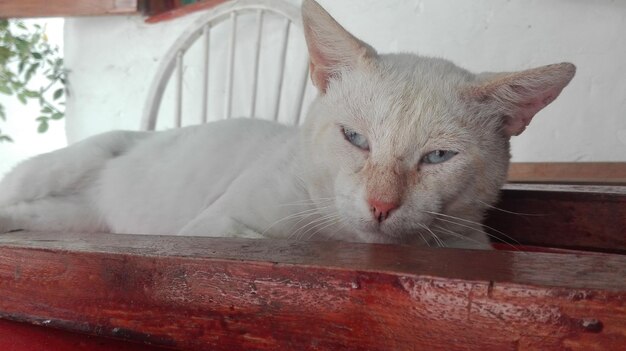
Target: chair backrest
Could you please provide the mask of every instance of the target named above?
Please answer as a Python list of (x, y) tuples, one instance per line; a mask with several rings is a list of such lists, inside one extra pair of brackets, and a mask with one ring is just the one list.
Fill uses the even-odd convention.
[[(189, 111), (193, 111), (193, 123), (205, 123), (209, 120), (232, 117), (236, 106), (235, 117), (256, 117), (279, 120), (279, 113), (285, 117), (279, 121), (289, 124), (300, 124), (308, 82), (308, 59), (302, 33), (290, 34), (292, 28), (301, 31), (301, 20), (299, 8), (281, 0), (233, 0), (215, 7), (200, 16), (175, 42), (163, 58), (149, 91), (141, 123), (141, 130), (156, 130), (158, 118), (161, 126), (164, 95), (168, 95), (174, 120), (169, 126), (181, 127), (189, 117)], [(236, 87), (235, 74), (249, 73), (247, 77), (238, 79), (245, 87)], [(270, 52), (266, 62), (260, 66), (262, 49)], [(188, 57), (191, 51), (197, 52), (195, 66)], [(221, 63), (216, 61), (213, 55), (223, 53)], [(222, 78), (223, 84), (217, 84), (215, 78)], [(288, 60), (288, 51), (295, 53)], [(264, 99), (260, 99), (260, 92), (265, 94)], [(217, 40), (227, 37), (227, 41)], [(244, 34), (245, 30), (253, 35)], [(244, 66), (242, 61), (249, 61)], [(263, 111), (258, 107), (263, 104)], [(288, 89), (283, 88), (288, 84)]]

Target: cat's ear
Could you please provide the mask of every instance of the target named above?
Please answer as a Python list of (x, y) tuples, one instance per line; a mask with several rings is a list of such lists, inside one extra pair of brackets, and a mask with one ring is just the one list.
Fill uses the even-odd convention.
[(321, 93), (325, 93), (330, 80), (337, 77), (342, 70), (355, 68), (359, 64), (366, 62), (377, 55), (375, 50), (349, 33), (338, 23), (314, 0), (304, 0), (302, 4), (302, 13), (304, 32), (310, 56), (310, 72), (312, 81)]
[(506, 111), (502, 126), (504, 133), (508, 136), (520, 135), (529, 124), (536, 113), (555, 100), (572, 79), (577, 68), (571, 63), (561, 63), (541, 67), (519, 72), (509, 73), (485, 73), (478, 76), (479, 83), (466, 90), (467, 94), (472, 98), (485, 103), (497, 103)]

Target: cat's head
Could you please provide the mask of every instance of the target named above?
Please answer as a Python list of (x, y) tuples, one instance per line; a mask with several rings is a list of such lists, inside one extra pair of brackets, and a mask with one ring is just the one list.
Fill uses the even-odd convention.
[(509, 138), (522, 133), (537, 112), (554, 100), (574, 76), (575, 66), (567, 62), (514, 73), (493, 73), (473, 74), (443, 59), (422, 57), (411, 54), (379, 54), (371, 47), (350, 34), (313, 0), (304, 0), (303, 5), (303, 24), (309, 50), (311, 78), (319, 93), (310, 108), (302, 133), (303, 147), (308, 164), (305, 174), (312, 198), (335, 198), (333, 211), (338, 211), (345, 227), (354, 229), (362, 241), (409, 242), (428, 229), (435, 230), (439, 226), (454, 232), (468, 232), (461, 228), (452, 231), (445, 221), (463, 219), (469, 223), (481, 220), (485, 207), (494, 202), (506, 176), (510, 158)]

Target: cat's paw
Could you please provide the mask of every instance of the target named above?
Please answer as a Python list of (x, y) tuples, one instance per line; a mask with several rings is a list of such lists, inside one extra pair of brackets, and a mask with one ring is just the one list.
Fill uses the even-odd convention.
[(225, 215), (219, 214), (219, 215), (208, 213), (199, 216), (180, 230), (177, 235), (188, 236), (226, 237), (237, 238), (260, 239), (266, 238), (263, 235), (243, 223)]
[(15, 227), (12, 220), (11, 220), (9, 216), (5, 215), (0, 212), (0, 234), (2, 234), (20, 230), (20, 229)]
[(10, 231), (11, 231), (9, 224), (8, 218), (5, 217), (0, 214), (0, 234), (6, 233)]

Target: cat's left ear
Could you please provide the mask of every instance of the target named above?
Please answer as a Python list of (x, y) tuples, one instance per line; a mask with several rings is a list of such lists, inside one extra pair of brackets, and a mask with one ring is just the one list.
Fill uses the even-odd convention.
[(310, 60), (310, 71), (312, 82), (322, 94), (326, 92), (329, 82), (334, 79), (339, 79), (342, 71), (356, 68), (360, 64), (367, 62), (377, 55), (374, 49), (354, 36), (346, 30), (327, 12), (315, 0), (304, 0), (302, 4), (302, 13), (304, 32), (308, 48)]
[(513, 73), (486, 73), (478, 76), (479, 82), (465, 91), (466, 95), (483, 103), (496, 103), (501, 105), (503, 111), (506, 111), (502, 129), (507, 136), (520, 135), (530, 123), (535, 114), (555, 100), (572, 79), (576, 71), (576, 67), (570, 63), (561, 63)]

